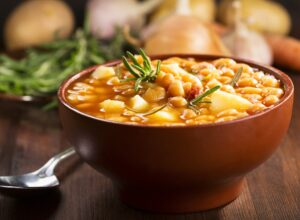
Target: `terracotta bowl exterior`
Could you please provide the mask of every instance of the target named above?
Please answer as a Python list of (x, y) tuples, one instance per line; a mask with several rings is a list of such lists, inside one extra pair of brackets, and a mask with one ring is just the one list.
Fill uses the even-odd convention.
[[(107, 121), (87, 115), (75, 109), (68, 104), (65, 95), (66, 89), (71, 83), (92, 72), (96, 67), (92, 67), (69, 78), (62, 84), (58, 93), (60, 104), (59, 108), (60, 116), (66, 138), (76, 149), (81, 158), (94, 168), (109, 177), (113, 182), (119, 193), (120, 199), (130, 206), (142, 209), (157, 212), (174, 213), (191, 212), (206, 210), (224, 205), (235, 199), (241, 192), (245, 174), (249, 172), (262, 163), (273, 153), (286, 133), (290, 122), (292, 111), (294, 87), (289, 77), (275, 68), (261, 66), (244, 60), (234, 59), (239, 62), (243, 62), (275, 76), (283, 83), (285, 93), (281, 101), (272, 108), (251, 116), (232, 121), (214, 124), (190, 126), (159, 127), (127, 124)], [(211, 60), (221, 58), (217, 56), (195, 55), (176, 55), (180, 57), (192, 57), (198, 60)], [(104, 65), (111, 66), (116, 65), (120, 61), (116, 61)], [(172, 56), (158, 56), (157, 58), (164, 59)]]

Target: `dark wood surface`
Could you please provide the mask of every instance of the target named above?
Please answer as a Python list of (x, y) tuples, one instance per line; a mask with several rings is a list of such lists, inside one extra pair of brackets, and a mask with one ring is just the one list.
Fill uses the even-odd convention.
[[(295, 106), (291, 125), (287, 135), (274, 155), (262, 165), (247, 176), (243, 192), (240, 197), (230, 204), (222, 208), (200, 213), (181, 215), (155, 215), (130, 208), (118, 201), (115, 194), (110, 181), (76, 158), (69, 161), (58, 171), (61, 181), (60, 190), (36, 197), (24, 198), (11, 198), (0, 195), (0, 220), (13, 219), (83, 219), (134, 219), (165, 220), (170, 219), (183, 220), (206, 219), (284, 219), (293, 220), (300, 219), (300, 91), (300, 74), (291, 74), (296, 88)], [(0, 175), (19, 174), (33, 170), (39, 167), (51, 156), (67, 147), (61, 131), (57, 111), (44, 112), (37, 106), (0, 102)]]
[[(83, 220), (103, 219), (112, 220), (135, 219), (152, 220), (173, 220), (224, 219), (228, 220), (249, 219), (300, 220), (300, 88), (300, 73), (289, 73), (293, 80), (296, 88), (294, 110), (290, 128), (287, 135), (277, 150), (270, 159), (247, 176), (243, 193), (235, 201), (224, 207), (206, 212), (181, 215), (161, 215), (148, 213), (130, 208), (119, 202), (109, 180), (82, 162), (76, 157), (64, 164), (58, 171), (62, 186), (56, 191), (52, 191), (47, 194), (28, 198), (11, 198), (0, 195), (0, 220), (15, 219), (33, 219), (42, 220), (46, 219)], [(33, 170), (39, 167), (55, 154), (67, 147), (67, 143), (62, 134), (57, 111), (45, 112), (37, 106), (0, 101), (0, 175), (19, 174)], [(280, 1), (288, 6), (294, 18), (294, 27), (292, 31), (294, 36), (300, 36), (299, 27), (300, 22), (299, 9), (299, 1)], [(6, 16), (9, 8), (18, 1), (1, 1), (0, 6), (1, 13), (0, 17)], [(82, 0), (75, 0), (73, 6), (77, 12), (82, 11)], [(0, 26), (4, 20), (1, 19)]]

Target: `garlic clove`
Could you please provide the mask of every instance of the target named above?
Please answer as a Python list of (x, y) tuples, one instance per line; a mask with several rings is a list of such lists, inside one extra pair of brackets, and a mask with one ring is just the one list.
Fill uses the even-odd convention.
[(232, 5), (234, 9), (235, 17), (235, 22), (233, 30), (222, 38), (223, 42), (227, 48), (231, 51), (232, 55), (238, 58), (241, 58), (257, 62), (262, 64), (271, 65), (273, 60), (273, 56), (272, 51), (270, 47), (263, 36), (257, 32), (253, 31), (248, 28), (246, 24), (241, 21), (240, 8), (240, 1), (234, 1)]

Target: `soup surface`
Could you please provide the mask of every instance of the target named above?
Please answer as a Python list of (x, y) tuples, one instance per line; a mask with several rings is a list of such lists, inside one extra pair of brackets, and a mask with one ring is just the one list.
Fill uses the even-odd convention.
[(68, 87), (65, 94), (70, 105), (82, 112), (103, 119), (125, 123), (149, 125), (190, 125), (222, 122), (236, 119), (257, 113), (276, 104), (284, 94), (280, 81), (273, 76), (265, 73), (246, 64), (238, 63), (232, 59), (224, 58), (211, 61), (198, 61), (192, 58), (182, 58), (174, 57), (163, 60), (150, 60), (142, 51), (140, 55), (134, 56), (128, 53), (128, 58), (123, 57), (123, 63), (112, 67), (99, 66), (92, 74), (73, 83)]

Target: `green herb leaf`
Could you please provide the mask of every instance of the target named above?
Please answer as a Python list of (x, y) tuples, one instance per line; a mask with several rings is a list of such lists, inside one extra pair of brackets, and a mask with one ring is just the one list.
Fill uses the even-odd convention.
[(123, 55), (122, 60), (124, 65), (131, 74), (137, 78), (141, 77), (139, 76), (141, 75), (136, 72), (135, 71), (131, 66), (128, 61), (126, 57), (124, 56)]
[[(159, 74), (160, 72), (161, 60), (158, 60), (157, 63), (156, 70), (156, 74)], [(154, 72), (153, 71), (153, 73), (154, 73)]]
[(219, 89), (222, 87), (218, 85), (219, 86), (216, 86), (208, 90), (202, 94), (201, 94), (194, 99), (189, 102), (190, 105), (194, 106), (199, 103), (202, 102), (203, 102), (202, 99), (218, 90)]
[(142, 55), (144, 67), (145, 68), (148, 70), (151, 70), (151, 62), (149, 58), (145, 53), (143, 49), (139, 48), (141, 49), (139, 50), (141, 57)]
[(155, 108), (148, 112), (143, 114), (143, 116), (148, 116), (156, 113), (160, 111), (166, 107), (168, 105), (166, 104), (161, 106), (160, 106), (156, 108)]
[(156, 107), (147, 112), (144, 112), (144, 113), (136, 111), (133, 109), (126, 107), (126, 109), (133, 112), (137, 114), (137, 116), (141, 116), (142, 117), (151, 115), (156, 113), (160, 111), (165, 108), (168, 104), (164, 104), (164, 105)]
[(134, 55), (128, 51), (126, 53), (127, 57), (129, 57), (134, 64), (140, 67), (141, 67)]
[(143, 65), (139, 64), (134, 55), (129, 52), (126, 53), (129, 59), (130, 58), (132, 62), (132, 64), (129, 63), (126, 57), (123, 56), (122, 60), (124, 65), (127, 69), (134, 77), (136, 81), (134, 86), (134, 90), (137, 92), (139, 90), (141, 82), (152, 82), (156, 79), (157, 75), (160, 71), (161, 60), (160, 62), (160, 59), (157, 63), (156, 70), (152, 70), (150, 57), (148, 57), (142, 49), (140, 49), (140, 55), (142, 56), (143, 60)]
[(139, 89), (140, 85), (143, 80), (143, 78), (139, 78), (137, 79), (136, 79), (134, 87), (134, 90), (137, 92)]
[(243, 67), (240, 67), (235, 74), (230, 84), (231, 86), (235, 87), (240, 78), (243, 71)]
[[(58, 39), (52, 42), (41, 45), (39, 48), (30, 48), (25, 51), (25, 57), (20, 60), (15, 60), (5, 55), (0, 55), (0, 92), (2, 93), (21, 96), (36, 96), (41, 97), (50, 96), (54, 96), (61, 83), (66, 77), (92, 65), (98, 64), (121, 57), (124, 52), (123, 49), (126, 44), (121, 31), (117, 31), (115, 36), (110, 40), (105, 42), (105, 44), (99, 41), (89, 33), (89, 28), (86, 24), (84, 29), (77, 29), (73, 35), (66, 39)], [(48, 104), (48, 108), (54, 107), (55, 103)], [(87, 17), (84, 23), (87, 24)]]
[(124, 82), (135, 81), (137, 79), (135, 78), (124, 78), (126, 79), (121, 79), (120, 82)]

